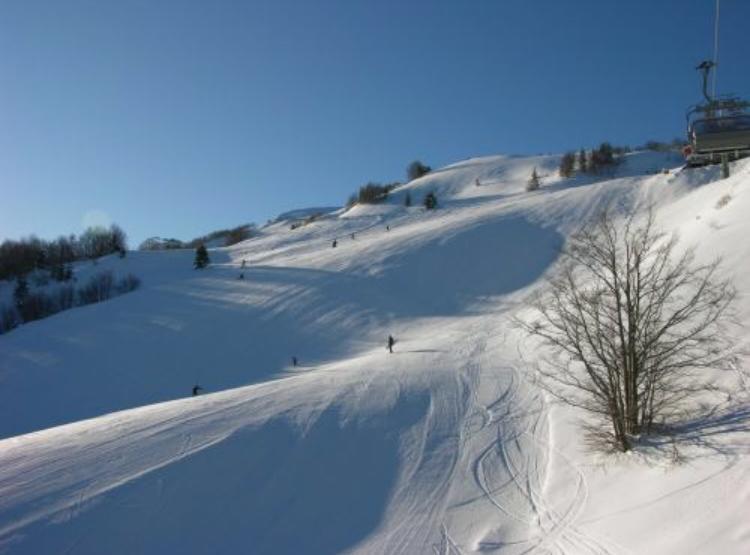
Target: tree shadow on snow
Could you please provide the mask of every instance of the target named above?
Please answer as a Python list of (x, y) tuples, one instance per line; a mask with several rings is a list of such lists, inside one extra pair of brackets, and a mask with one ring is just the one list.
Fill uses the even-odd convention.
[[(654, 450), (664, 453), (669, 453), (678, 462), (686, 462), (695, 457), (704, 456), (707, 451), (719, 456), (730, 458), (737, 456), (750, 454), (750, 441), (747, 436), (750, 431), (750, 403), (739, 403), (728, 406), (719, 406), (707, 407), (695, 413), (688, 418), (672, 425), (659, 427), (655, 434), (641, 439), (640, 446), (646, 450)], [(686, 450), (682, 447), (697, 447), (699, 450)]]

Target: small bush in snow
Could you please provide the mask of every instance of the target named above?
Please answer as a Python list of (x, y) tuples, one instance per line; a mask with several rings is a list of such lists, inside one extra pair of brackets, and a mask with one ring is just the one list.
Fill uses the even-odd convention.
[(58, 289), (56, 293), (56, 299), (57, 307), (58, 311), (62, 311), (67, 310), (75, 306), (75, 289), (71, 286), (63, 286)]
[(194, 264), (195, 269), (202, 269), (206, 267), (210, 263), (210, 259), (205, 245), (199, 245), (196, 250)]
[(725, 194), (718, 200), (715, 207), (716, 209), (720, 209), (725, 206), (730, 202), (732, 198), (730, 194)]
[(21, 276), (17, 278), (17, 280), (13, 295), (15, 305), (19, 308), (23, 305), (27, 298), (29, 294), (29, 290), (27, 281), (25, 277)]
[(78, 290), (78, 296), (79, 304), (84, 305), (100, 302), (108, 299), (112, 296), (114, 280), (112, 272), (108, 271), (99, 273), (91, 277), (85, 286)]
[(128, 275), (117, 282), (116, 290), (118, 294), (122, 294), (133, 291), (140, 286), (140, 279), (132, 274), (128, 274)]
[(528, 191), (534, 191), (539, 189), (541, 185), (541, 179), (537, 172), (536, 167), (533, 170), (532, 174), (527, 182), (526, 189)]
[(0, 333), (6, 333), (18, 326), (20, 323), (17, 311), (13, 307), (3, 306), (0, 306)]
[(51, 297), (42, 292), (29, 294), (22, 305), (18, 307), (18, 312), (22, 321), (25, 323), (40, 319), (58, 312), (56, 304)]

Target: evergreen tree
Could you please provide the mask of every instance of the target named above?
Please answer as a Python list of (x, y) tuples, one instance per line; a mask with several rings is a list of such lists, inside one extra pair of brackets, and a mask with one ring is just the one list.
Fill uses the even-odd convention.
[(590, 172), (596, 173), (603, 168), (615, 165), (614, 150), (610, 143), (606, 142), (602, 142), (598, 148), (592, 150), (588, 168)]
[(412, 201), (411, 197), (410, 192), (407, 191), (404, 202), (404, 204), (406, 207), (410, 207), (412, 205)]
[(20, 309), (23, 307), (29, 295), (28, 283), (24, 276), (18, 276), (16, 286), (14, 290), (14, 301), (17, 307)]
[(407, 168), (407, 178), (409, 182), (425, 175), (431, 171), (431, 168), (420, 161), (416, 160), (411, 162)]
[(526, 191), (534, 191), (539, 189), (541, 184), (541, 179), (537, 172), (536, 167), (534, 167), (532, 174), (527, 183)]
[(437, 200), (436, 196), (433, 192), (429, 192), (424, 199), (424, 205), (426, 209), (431, 210), (437, 208)]
[(571, 152), (568, 152), (563, 155), (560, 162), (559, 171), (561, 177), (567, 178), (571, 177), (574, 171), (575, 161), (575, 153)]
[(579, 172), (584, 173), (588, 171), (587, 155), (585, 149), (582, 148), (579, 153), (578, 158), (578, 162)]
[(206, 247), (202, 244), (197, 247), (195, 257), (194, 265), (196, 269), (201, 269), (206, 267), (210, 262), (210, 261)]

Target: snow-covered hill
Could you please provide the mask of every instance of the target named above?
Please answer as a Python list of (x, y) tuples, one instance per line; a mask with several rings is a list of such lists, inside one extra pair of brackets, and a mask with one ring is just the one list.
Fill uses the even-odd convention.
[[(534, 351), (508, 322), (554, 264), (566, 236), (607, 202), (624, 212), (656, 204), (658, 224), (698, 247), (698, 256), (723, 255), (741, 293), (738, 312), (750, 324), (748, 224), (750, 161), (735, 163), (731, 179), (719, 180), (717, 167), (679, 171), (679, 160), (664, 153), (635, 153), (613, 175), (560, 180), (556, 175), (559, 156), (466, 159), (397, 188), (385, 203), (336, 212), (292, 230), (287, 216), (261, 228), (257, 237), (231, 247), (211, 249), (211, 267), (193, 271), (191, 251), (135, 252), (102, 260), (96, 268), (139, 275), (144, 285), (136, 292), (28, 324), (0, 338), (0, 446), (0, 553), (475, 553), (750, 553), (750, 475), (747, 390), (739, 375), (716, 377), (737, 392), (713, 418), (693, 425), (710, 440), (681, 448), (679, 461), (670, 445), (643, 447), (626, 457), (602, 457), (584, 450), (572, 409), (551, 405), (529, 378)], [(544, 177), (541, 191), (525, 192), (525, 183), (534, 167)], [(420, 201), (428, 191), (437, 194), (439, 210), (424, 211)], [(397, 339), (393, 355), (384, 346), (389, 333)], [(190, 398), (195, 383), (208, 394)], [(404, 207), (407, 191), (415, 202)]]

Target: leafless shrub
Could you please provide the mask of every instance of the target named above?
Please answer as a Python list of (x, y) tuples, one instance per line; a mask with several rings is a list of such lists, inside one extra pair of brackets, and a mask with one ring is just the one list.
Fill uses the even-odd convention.
[(57, 307), (59, 311), (67, 310), (75, 306), (75, 289), (71, 286), (65, 286), (57, 289), (56, 299)]
[(128, 274), (128, 275), (117, 282), (116, 290), (118, 294), (122, 294), (133, 291), (139, 287), (141, 282), (139, 278), (132, 274)]
[(95, 303), (109, 299), (112, 295), (113, 285), (114, 281), (112, 272), (108, 271), (98, 273), (90, 278), (86, 285), (78, 290), (79, 304), (83, 305)]
[(718, 200), (715, 207), (717, 210), (722, 208), (728, 204), (732, 199), (731, 195), (727, 194), (725, 194)]
[(16, 306), (21, 319), (25, 323), (44, 318), (58, 311), (56, 304), (50, 296), (40, 292), (41, 293), (31, 293), (26, 296), (23, 301)]
[(0, 306), (0, 333), (6, 333), (19, 325), (20, 321), (15, 308), (3, 305), (4, 306)]
[(704, 264), (696, 263), (692, 248), (678, 255), (675, 248), (677, 240), (655, 229), (653, 212), (639, 225), (632, 216), (621, 232), (607, 209), (597, 220), (572, 237), (564, 251), (560, 272), (549, 280), (548, 289), (533, 300), (534, 319), (516, 321), (519, 326), (550, 349), (538, 362), (540, 381), (550, 394), (567, 403), (595, 414), (610, 426), (598, 428), (599, 441), (608, 441), (622, 451), (630, 450), (634, 436), (655, 432), (658, 426), (672, 421), (682, 414), (695, 394), (712, 389), (704, 370), (711, 368), (724, 369), (731, 367), (736, 357), (728, 327), (732, 323), (731, 309), (736, 293), (730, 282), (719, 278), (720, 261)]

